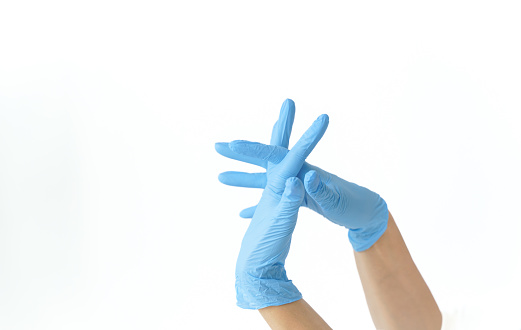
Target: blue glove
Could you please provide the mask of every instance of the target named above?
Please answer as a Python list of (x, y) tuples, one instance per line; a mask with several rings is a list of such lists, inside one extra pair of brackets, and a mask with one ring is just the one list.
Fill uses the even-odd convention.
[(298, 211), (304, 195), (304, 188), (302, 182), (297, 177), (291, 177), (286, 181), (284, 193), (279, 201), (270, 197), (266, 198), (261, 198), (254, 216), (243, 239), (236, 267), (236, 280), (235, 284), (237, 301), (239, 307), (247, 309), (258, 309), (266, 307), (287, 304), (301, 299), (302, 295), (293, 283), (288, 278), (284, 267), (286, 258), (289, 252), (291, 239), (297, 220)]
[[(319, 168), (304, 162), (297, 176), (304, 182), (306, 194), (301, 205), (310, 208), (335, 223), (349, 229), (348, 237), (355, 251), (363, 251), (372, 246), (386, 230), (388, 218), (388, 210), (386, 202), (377, 194), (368, 189), (342, 179)], [(240, 148), (224, 143), (219, 144), (216, 149), (219, 153), (227, 157), (257, 165), (266, 168), (268, 163), (278, 164), (289, 151), (284, 147), (273, 143), (270, 146), (258, 143), (243, 142)], [(221, 182), (232, 186), (264, 188), (266, 181), (266, 173), (260, 173), (224, 172), (218, 177)], [(255, 206), (241, 211), (241, 217), (250, 217), (255, 211)], [(287, 114), (281, 110), (281, 117)], [(292, 132), (286, 126), (285, 132)]]
[[(305, 194), (303, 184), (296, 176), (305, 160), (321, 138), (327, 128), (328, 122), (327, 115), (321, 115), (311, 126), (291, 150), (277, 163), (267, 163), (266, 184), (260, 201), (254, 213), (253, 218), (244, 236), (236, 266), (236, 284), (237, 306), (248, 309), (257, 309), (290, 303), (302, 298), (301, 294), (292, 282), (287, 278), (284, 266), (290, 247), (291, 237), (296, 224), (298, 211)], [(281, 127), (286, 127), (286, 122), (282, 120), (274, 126), (273, 144), (280, 144), (289, 143), (289, 135), (281, 134), (277, 135), (274, 131), (281, 132)], [(249, 141), (234, 141), (229, 144), (229, 149), (237, 153), (242, 152), (244, 145), (249, 149)]]

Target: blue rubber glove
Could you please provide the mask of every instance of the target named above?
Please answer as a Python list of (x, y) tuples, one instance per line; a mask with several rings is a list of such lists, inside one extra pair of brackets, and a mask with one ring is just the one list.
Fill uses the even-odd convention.
[[(327, 128), (328, 122), (328, 115), (321, 115), (311, 126), (291, 150), (276, 164), (268, 162), (266, 176), (266, 185), (259, 203), (243, 239), (236, 267), (236, 284), (237, 306), (248, 309), (257, 309), (290, 303), (302, 298), (301, 294), (292, 282), (287, 278), (284, 266), (290, 247), (291, 237), (296, 224), (298, 211), (305, 194), (302, 182), (295, 177), (307, 157), (321, 138)], [(244, 147), (249, 148), (249, 141), (234, 141), (229, 144), (229, 148), (234, 152), (241, 153)], [(276, 137), (274, 143), (284, 144), (284, 135), (272, 134)], [(279, 125), (275, 125), (274, 131), (285, 125), (282, 120)]]
[[(304, 162), (297, 176), (304, 182), (306, 194), (301, 205), (310, 208), (335, 223), (349, 229), (348, 237), (355, 251), (363, 251), (372, 246), (386, 230), (388, 218), (388, 210), (386, 202), (377, 194), (368, 189), (342, 179), (317, 167)], [(242, 147), (231, 149), (229, 144), (221, 143), (215, 147), (219, 153), (227, 157), (267, 168), (268, 161), (275, 164), (281, 161), (289, 151), (285, 148), (274, 144), (269, 146), (257, 143), (243, 143)], [(220, 181), (228, 185), (244, 187), (262, 188), (266, 187), (266, 173), (223, 172), (219, 177)], [(250, 218), (255, 211), (255, 206), (241, 211), (241, 217)], [(281, 110), (281, 117), (287, 114)], [(286, 126), (285, 132), (292, 132)], [(281, 134), (281, 132), (275, 133), (276, 124), (273, 134)]]
[(286, 181), (284, 193), (279, 201), (270, 197), (261, 199), (248, 229), (243, 239), (236, 267), (236, 283), (235, 281), (237, 304), (240, 308), (255, 309), (286, 304), (302, 299), (302, 295), (293, 283), (288, 278), (284, 267), (286, 258), (289, 252), (292, 235), (297, 221), (298, 211), (304, 195), (304, 188), (302, 182), (295, 176)]

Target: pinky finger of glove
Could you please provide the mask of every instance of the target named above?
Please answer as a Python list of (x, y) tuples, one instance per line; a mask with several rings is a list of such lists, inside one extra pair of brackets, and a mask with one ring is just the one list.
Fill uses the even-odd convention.
[(240, 217), (245, 219), (252, 218), (254, 214), (257, 207), (257, 205), (250, 207), (245, 209), (240, 212)]

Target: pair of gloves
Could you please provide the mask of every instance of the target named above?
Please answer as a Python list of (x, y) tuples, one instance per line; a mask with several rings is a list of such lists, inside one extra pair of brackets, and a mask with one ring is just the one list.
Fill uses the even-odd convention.
[(301, 206), (308, 207), (333, 222), (349, 229), (348, 236), (355, 251), (362, 251), (368, 249), (380, 238), (387, 228), (388, 210), (386, 203), (379, 195), (365, 188), (344, 180), (304, 161), (320, 140), (327, 129), (329, 118), (324, 114), (318, 117), (291, 150), (287, 150), (295, 114), (295, 103), (288, 98), (282, 105), (279, 117), (273, 128), (270, 145), (239, 140), (228, 143), (217, 143), (215, 147), (217, 152), (226, 157), (256, 165), (266, 169), (266, 173), (224, 172), (219, 175), (219, 179), (222, 183), (233, 186), (265, 189), (258, 205), (244, 210), (240, 213), (241, 217), (252, 219), (243, 239), (236, 266), (236, 282), (237, 306), (247, 309), (255, 309), (286, 304), (302, 299), (302, 295), (286, 274), (284, 266), (289, 251), (292, 235), (297, 221), (298, 211)]

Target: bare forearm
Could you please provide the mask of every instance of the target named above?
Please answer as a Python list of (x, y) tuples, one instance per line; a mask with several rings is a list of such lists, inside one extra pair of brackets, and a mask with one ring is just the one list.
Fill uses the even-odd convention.
[(303, 298), (299, 300), (288, 304), (277, 306), (272, 306), (260, 309), (259, 310), (260, 313), (272, 329), (283, 330), (287, 329), (304, 330), (310, 330), (314, 329), (318, 330), (327, 329), (331, 329), (327, 324), (312, 308)]
[(361, 252), (355, 252), (355, 259), (372, 319), (377, 329), (434, 329), (439, 330), (441, 326), (441, 313), (427, 285), (415, 265), (391, 214), (389, 214), (388, 228), (379, 240), (370, 248)]

